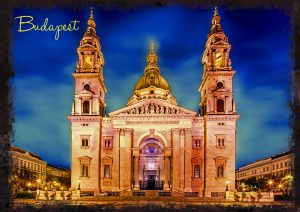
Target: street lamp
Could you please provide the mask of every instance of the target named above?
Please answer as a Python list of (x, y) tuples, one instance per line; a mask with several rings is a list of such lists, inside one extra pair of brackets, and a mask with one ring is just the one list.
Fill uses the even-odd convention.
[(30, 181), (27, 185), (29, 190), (30, 190), (31, 185)]
[(39, 179), (37, 180), (38, 184), (38, 196), (40, 193), (40, 184), (41, 180)]
[(78, 190), (80, 190), (80, 180), (78, 180)]
[(271, 187), (273, 183), (273, 181), (271, 180), (269, 180), (268, 183), (270, 187), (270, 191), (271, 191)]
[(278, 186), (280, 191), (283, 191), (283, 187), (280, 183)]
[(224, 182), (226, 183), (226, 191), (230, 190), (228, 189), (229, 181)]

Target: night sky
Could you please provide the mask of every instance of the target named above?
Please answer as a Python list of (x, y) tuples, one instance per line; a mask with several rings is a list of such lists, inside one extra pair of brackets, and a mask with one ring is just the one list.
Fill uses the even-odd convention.
[[(291, 131), (288, 126), (290, 111), (287, 103), (291, 98), (291, 72), (292, 66), (290, 45), (291, 23), (289, 16), (278, 10), (251, 10), (247, 9), (231, 10), (219, 8), (222, 27), (232, 47), (230, 56), (236, 73), (234, 80), (234, 93), (237, 111), (241, 115), (237, 130), (237, 168), (247, 163), (279, 153), (284, 149), (288, 150)], [(143, 73), (150, 41), (155, 41), (161, 73), (167, 80), (179, 105), (198, 112), (200, 96), (198, 90), (202, 75), (201, 59), (213, 15), (213, 9), (193, 9), (175, 5), (156, 8), (144, 8), (132, 10), (118, 10), (94, 8), (94, 17), (105, 61), (104, 72), (105, 83), (108, 91), (106, 98), (108, 113), (125, 106), (136, 82)], [(30, 16), (34, 18), (33, 23), (41, 26), (48, 17), (48, 25), (66, 24), (74, 20), (80, 21), (78, 31), (61, 32), (58, 40), (55, 40), (55, 32), (28, 31), (21, 33), (17, 31), (19, 27), (19, 19), (14, 20), (12, 43), (12, 61), (16, 74), (13, 80), (15, 102), (15, 138), (14, 145), (40, 155), (47, 163), (70, 167), (70, 125), (65, 116), (70, 115), (74, 91), (74, 81), (72, 75), (76, 68), (77, 56), (76, 50), (86, 29), (89, 16), (89, 8), (82, 9), (61, 9), (41, 10), (15, 9), (13, 16)]]

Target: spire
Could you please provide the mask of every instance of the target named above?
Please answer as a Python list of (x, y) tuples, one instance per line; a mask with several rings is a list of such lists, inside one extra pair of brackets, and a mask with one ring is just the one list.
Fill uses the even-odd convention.
[(93, 7), (91, 7), (90, 10), (90, 19), (94, 19), (93, 12)]
[(214, 9), (214, 15), (212, 19), (212, 25), (209, 35), (219, 32), (223, 32), (223, 31), (220, 24), (220, 17), (218, 13), (218, 9), (216, 6)]
[(96, 28), (95, 30), (96, 24), (94, 20), (93, 7), (91, 7), (90, 10), (90, 16), (87, 22), (88, 24), (87, 30), (86, 31), (85, 36), (89, 36), (94, 35), (92, 36), (97, 37), (96, 32)]
[(157, 56), (154, 50), (154, 44), (152, 41), (150, 44), (150, 51), (147, 57), (147, 61), (149, 65), (150, 64), (153, 65), (157, 63)]
[(154, 42), (151, 42), (150, 44), (150, 48), (148, 49), (150, 49), (149, 53), (147, 57), (147, 65), (145, 69), (145, 72), (150, 69), (154, 69), (153, 68), (159, 71), (159, 69), (157, 65), (158, 58), (155, 52)]
[(93, 7), (91, 7), (90, 12), (90, 17), (88, 21), (88, 27), (90, 27), (95, 28), (96, 26), (94, 19), (93, 11)]
[(218, 14), (218, 12), (217, 5), (214, 9), (214, 16), (217, 16)]

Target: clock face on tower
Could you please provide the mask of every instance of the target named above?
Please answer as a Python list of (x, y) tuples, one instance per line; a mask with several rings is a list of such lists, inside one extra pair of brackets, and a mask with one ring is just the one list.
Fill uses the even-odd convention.
[(215, 65), (220, 67), (221, 65), (222, 67), (222, 62), (223, 56), (222, 58), (222, 53), (218, 52), (217, 51), (215, 61)]
[(85, 68), (92, 68), (92, 63), (91, 56), (87, 55), (89, 56), (85, 56), (84, 63)]

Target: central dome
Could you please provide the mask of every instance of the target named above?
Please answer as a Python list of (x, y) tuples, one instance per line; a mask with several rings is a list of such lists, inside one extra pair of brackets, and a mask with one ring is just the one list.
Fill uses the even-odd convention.
[(150, 98), (156, 98), (165, 100), (173, 104), (176, 104), (176, 99), (171, 94), (171, 90), (169, 85), (166, 79), (160, 75), (160, 70), (157, 64), (158, 57), (157, 56), (154, 51), (154, 48), (153, 43), (150, 48), (150, 51), (147, 57), (147, 66), (145, 67), (144, 74), (138, 81), (135, 86), (133, 95), (130, 99), (129, 97), (128, 105), (131, 105), (141, 100), (147, 99)]
[(157, 88), (165, 89), (166, 90), (170, 90), (170, 87), (167, 81), (160, 75), (156, 73), (151, 73), (147, 72), (149, 73), (145, 73), (138, 81), (135, 86), (134, 90), (139, 90), (153, 86)]

